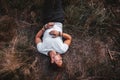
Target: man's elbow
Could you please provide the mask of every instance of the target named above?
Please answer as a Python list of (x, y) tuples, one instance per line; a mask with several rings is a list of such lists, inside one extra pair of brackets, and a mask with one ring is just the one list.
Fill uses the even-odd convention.
[(43, 42), (42, 41), (40, 38), (36, 37), (35, 38), (35, 43), (38, 44), (39, 42)]
[(69, 34), (69, 40), (72, 40), (72, 38)]
[(36, 44), (37, 38), (37, 36), (36, 35), (34, 40)]
[(68, 41), (69, 39), (71, 42), (72, 38), (70, 34), (68, 37)]

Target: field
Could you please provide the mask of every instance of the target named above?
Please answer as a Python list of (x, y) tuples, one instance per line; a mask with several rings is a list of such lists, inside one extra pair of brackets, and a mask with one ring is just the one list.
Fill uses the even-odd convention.
[(43, 25), (42, 22), (42, 8), (44, 0), (0, 0), (0, 80), (120, 80), (120, 24), (120, 0), (63, 0), (63, 5), (65, 16), (65, 20), (63, 28), (63, 31), (70, 34), (72, 37), (72, 43), (69, 49), (66, 54), (62, 55), (64, 63), (64, 67), (59, 69), (58, 69), (51, 67), (49, 60), (49, 57), (45, 56), (41, 54), (37, 51), (36, 46), (34, 42), (34, 38), (39, 29), (41, 29)]

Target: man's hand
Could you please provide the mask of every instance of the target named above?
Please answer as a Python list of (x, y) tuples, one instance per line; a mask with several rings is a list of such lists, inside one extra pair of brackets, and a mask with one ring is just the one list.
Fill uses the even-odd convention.
[(51, 22), (47, 23), (44, 27), (45, 30), (48, 29), (52, 28), (54, 24), (54, 22)]
[(56, 30), (52, 30), (49, 34), (54, 36), (52, 37), (55, 38), (59, 36), (60, 36), (61, 33), (60, 32)]

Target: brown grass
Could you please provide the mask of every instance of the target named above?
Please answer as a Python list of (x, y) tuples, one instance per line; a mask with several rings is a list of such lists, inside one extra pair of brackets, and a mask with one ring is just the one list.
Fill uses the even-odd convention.
[(3, 41), (8, 42), (6, 41), (11, 41), (12, 39), (16, 34), (16, 29), (17, 27), (15, 22), (13, 18), (6, 15), (4, 16), (2, 16), (0, 20), (0, 42)]

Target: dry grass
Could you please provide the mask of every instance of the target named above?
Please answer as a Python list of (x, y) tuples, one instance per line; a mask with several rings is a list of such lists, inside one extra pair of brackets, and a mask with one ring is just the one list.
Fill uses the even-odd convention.
[[(27, 49), (22, 50), (23, 49), (17, 49), (19, 50), (16, 49), (18, 45), (20, 46), (18, 43), (20, 39), (21, 41), (20, 37), (19, 39), (17, 38), (14, 39), (13, 39), (9, 45), (9, 48), (4, 49), (2, 52), (4, 54), (1, 58), (0, 60), (1, 62), (0, 73), (1, 77), (0, 79), (5, 80), (3, 79), (7, 80), (5, 79), (10, 78), (11, 80), (15, 79), (16, 80), (23, 79), (20, 77), (24, 77), (22, 78), (26, 80), (30, 78), (33, 79), (31, 80), (35, 79), (35, 75), (33, 76), (32, 76), (36, 71), (36, 64), (38, 61), (37, 56), (36, 58), (28, 55), (32, 54), (33, 53), (28, 53), (28, 51), (27, 47), (26, 47), (27, 46), (21, 45), (25, 47), (24, 48), (25, 48)], [(26, 42), (23, 41), (23, 43), (27, 44), (26, 43)], [(32, 50), (33, 52), (33, 47)], [(27, 53), (26, 51), (27, 50)]]
[(0, 41), (6, 41), (7, 42), (12, 40), (12, 39), (16, 34), (16, 29), (17, 27), (15, 22), (13, 18), (6, 15), (4, 16), (2, 16), (0, 20)]

